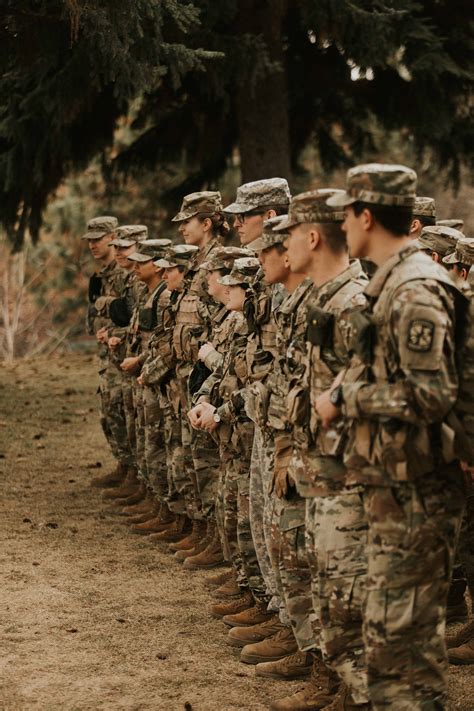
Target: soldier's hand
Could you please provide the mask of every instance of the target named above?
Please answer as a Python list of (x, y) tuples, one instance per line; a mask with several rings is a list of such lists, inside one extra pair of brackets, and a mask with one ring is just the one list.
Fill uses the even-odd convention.
[(143, 375), (139, 375), (136, 380), (137, 384), (141, 386), (143, 386), (144, 385), (143, 380)]
[(116, 350), (121, 343), (122, 341), (121, 337), (113, 336), (108, 339), (108, 345), (111, 350)]
[(124, 359), (120, 365), (120, 368), (125, 372), (132, 374), (139, 370), (139, 357), (129, 357)]
[(198, 358), (202, 361), (204, 361), (211, 352), (215, 350), (213, 345), (210, 342), (203, 344), (200, 348), (198, 352)]
[(214, 420), (214, 416), (216, 409), (214, 406), (208, 403), (201, 403), (200, 407), (202, 408), (201, 413), (200, 422), (201, 428), (209, 432), (213, 431), (218, 428), (218, 423)]
[(333, 405), (330, 399), (332, 388), (325, 391), (316, 399), (315, 407), (316, 411), (320, 418), (325, 429), (329, 427), (332, 421), (340, 416), (341, 412), (340, 409)]
[(201, 429), (201, 423), (202, 405), (198, 404), (188, 412), (188, 419), (190, 420), (191, 424), (194, 429)]
[(98, 342), (105, 344), (107, 344), (108, 340), (108, 331), (106, 327), (101, 327), (96, 333), (96, 338)]

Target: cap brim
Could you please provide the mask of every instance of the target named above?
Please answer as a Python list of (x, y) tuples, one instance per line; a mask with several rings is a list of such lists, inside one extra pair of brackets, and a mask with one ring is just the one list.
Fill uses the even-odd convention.
[(351, 204), (355, 203), (358, 199), (351, 196), (345, 192), (341, 194), (337, 194), (330, 197), (326, 200), (326, 205), (333, 207), (344, 207)]
[(257, 205), (251, 205), (240, 203), (234, 202), (228, 206), (223, 209), (223, 213), (240, 214), (248, 212), (259, 208)]
[(103, 231), (101, 232), (88, 232), (84, 234), (81, 238), (81, 239), (86, 240), (97, 240), (101, 239), (108, 234), (111, 232), (107, 232)]
[(165, 259), (158, 259), (153, 262), (155, 266), (156, 266), (163, 269), (171, 268), (177, 266), (177, 264), (171, 262)]
[(109, 244), (109, 246), (121, 247), (122, 248), (127, 248), (136, 244), (136, 240), (117, 239), (116, 240), (112, 240)]
[(455, 252), (452, 253), (447, 255), (443, 258), (442, 257), (442, 262), (448, 264), (461, 263), (461, 259), (457, 256)]
[(244, 283), (246, 282), (238, 280), (237, 280), (229, 275), (225, 275), (220, 279), (217, 280), (219, 284), (226, 286), (239, 286)]
[(127, 257), (128, 260), (137, 262), (142, 263), (144, 263), (148, 261), (153, 261), (154, 257), (149, 255), (142, 254), (137, 252), (132, 254)]
[(301, 223), (289, 220), (291, 218), (287, 218), (284, 220), (278, 225), (271, 229), (275, 232), (279, 232), (286, 231), (291, 228)]
[(171, 219), (172, 222), (179, 222), (184, 221), (189, 219), (199, 213), (195, 212), (191, 214), (183, 212), (180, 212)]

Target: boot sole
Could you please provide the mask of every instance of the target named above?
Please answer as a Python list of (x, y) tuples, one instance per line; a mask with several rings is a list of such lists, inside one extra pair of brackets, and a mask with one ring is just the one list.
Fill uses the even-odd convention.
[(455, 658), (449, 657), (449, 654), (448, 657), (449, 664), (458, 666), (470, 665), (474, 665), (474, 658), (463, 660)]
[[(251, 665), (255, 665), (259, 663), (275, 662), (280, 660), (289, 655), (288, 654), (270, 657), (268, 656), (258, 655), (254, 656), (241, 654), (239, 661), (246, 664)], [(275, 675), (274, 678), (288, 678)], [(294, 678), (299, 678), (298, 676)]]
[(247, 624), (241, 623), (240, 622), (236, 623), (228, 621), (223, 620), (226, 625), (231, 628), (236, 628), (234, 627), (240, 628), (253, 627), (256, 623)]
[(299, 672), (301, 673), (284, 676), (280, 675), (276, 673), (272, 673), (262, 672), (256, 669), (256, 676), (275, 679), (285, 681), (289, 681), (308, 678), (311, 672), (311, 667), (306, 671)]
[(224, 561), (214, 563), (205, 565), (197, 565), (193, 564), (185, 565), (184, 567), (188, 569), (197, 570), (201, 569), (203, 570), (210, 569), (224, 565)]

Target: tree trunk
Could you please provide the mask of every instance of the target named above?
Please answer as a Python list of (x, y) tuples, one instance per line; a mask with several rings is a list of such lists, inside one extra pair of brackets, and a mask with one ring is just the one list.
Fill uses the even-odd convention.
[(252, 0), (243, 0), (239, 5), (239, 34), (251, 34), (264, 36), (271, 60), (279, 63), (279, 68), (251, 87), (247, 83), (239, 84), (236, 93), (236, 108), (238, 125), (242, 183), (269, 177), (283, 177), (290, 180), (290, 150), (286, 63), (283, 49), (282, 26), (286, 13), (287, 5), (286, 0), (267, 0), (257, 3)]

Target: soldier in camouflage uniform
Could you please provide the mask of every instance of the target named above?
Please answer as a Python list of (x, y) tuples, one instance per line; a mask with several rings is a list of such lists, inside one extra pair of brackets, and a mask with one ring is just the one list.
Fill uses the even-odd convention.
[[(473, 469), (470, 470), (471, 480), (468, 486), (468, 495), (466, 499), (466, 510), (461, 529), (458, 546), (458, 558), (465, 576), (471, 600), (471, 605), (474, 611), (474, 500)], [(457, 634), (447, 638), (446, 642), (448, 649), (448, 659), (451, 664), (474, 664), (474, 622), (471, 621), (460, 630)], [(469, 275), (473, 268), (474, 260), (474, 239), (460, 238), (457, 243), (455, 252), (443, 258), (443, 263), (451, 267), (458, 278), (467, 281)], [(469, 296), (472, 300), (472, 290)], [(456, 581), (454, 579), (451, 588)]]
[(457, 336), (455, 325), (458, 317), (464, 319), (468, 304), (446, 271), (422, 254), (409, 236), (416, 186), (416, 172), (404, 166), (369, 164), (348, 171), (346, 194), (330, 197), (327, 204), (346, 209), (345, 229), (351, 255), (371, 258), (379, 268), (364, 292), (370, 303), (370, 310), (358, 319), (357, 352), (349, 369), (316, 402), (317, 413), (326, 427), (343, 413), (346, 423), (348, 438), (344, 454), (348, 484), (363, 485), (363, 501), (368, 523), (368, 559), (367, 590), (364, 611), (364, 635), (370, 699), (374, 709), (418, 710), (445, 708), (446, 654), (443, 637), (449, 583), (464, 506), (463, 474), (451, 446), (455, 433), (445, 421), (456, 402), (459, 382), (456, 362)]
[(420, 235), (415, 243), (418, 247), (436, 262), (441, 263), (444, 257), (453, 252), (459, 239), (464, 236), (459, 230), (446, 226), (436, 225), (423, 228)]
[[(177, 245), (170, 247), (164, 258), (157, 260), (155, 266), (164, 270), (164, 278), (171, 293), (168, 306), (159, 325), (155, 330), (149, 342), (148, 355), (141, 372), (141, 380), (144, 386), (152, 387), (158, 396), (164, 419), (165, 446), (168, 475), (168, 487), (165, 504), (160, 510), (160, 523), (156, 522), (155, 528), (160, 528), (159, 532), (150, 535), (149, 540), (159, 540), (162, 533), (166, 535), (166, 541), (179, 540), (185, 535), (186, 523), (189, 519), (187, 513), (193, 509), (194, 504), (193, 465), (189, 442), (182, 440), (181, 413), (181, 404), (175, 370), (176, 362), (172, 342), (174, 323), (174, 307), (184, 288), (194, 258), (198, 250), (198, 246), (188, 245)], [(200, 526), (200, 521), (193, 521), (193, 533), (203, 537), (206, 527)]]
[[(133, 265), (138, 280), (145, 284), (146, 288), (134, 306), (128, 329), (125, 357), (121, 364), (121, 368), (130, 378), (135, 415), (134, 420), (135, 427), (136, 459), (139, 479), (142, 485), (143, 500), (151, 503), (150, 510), (154, 510), (158, 516), (160, 506), (164, 503), (167, 490), (166, 452), (164, 442), (163, 414), (156, 394), (152, 388), (143, 385), (140, 379), (141, 369), (148, 356), (148, 344), (154, 329), (160, 328), (164, 310), (168, 307), (169, 293), (162, 278), (162, 273), (153, 263), (156, 258), (163, 255), (166, 248), (171, 244), (170, 240), (143, 240), (135, 251), (127, 258)], [(134, 525), (132, 531), (139, 533), (147, 533), (157, 531), (154, 527), (157, 518), (153, 515), (148, 521)]]
[[(220, 565), (223, 561), (221, 546), (214, 515), (219, 466), (219, 454), (217, 444), (207, 432), (192, 429), (186, 416), (192, 406), (189, 388), (189, 379), (194, 367), (199, 361), (198, 354), (200, 345), (209, 339), (212, 315), (220, 308), (207, 292), (205, 274), (200, 271), (201, 264), (208, 260), (221, 245), (219, 240), (229, 229), (224, 218), (220, 193), (208, 191), (186, 195), (179, 212), (172, 220), (179, 224), (179, 231), (186, 244), (199, 246), (192, 265), (193, 276), (179, 296), (173, 309), (174, 313), (173, 346), (176, 357), (176, 372), (180, 390), (182, 438), (184, 443), (189, 441), (194, 467), (190, 473), (194, 489), (194, 501), (190, 517), (207, 522), (207, 536), (203, 550), (187, 558), (183, 564), (186, 568), (205, 568)], [(166, 541), (166, 533), (162, 533), (160, 539)]]
[(111, 325), (110, 318), (99, 316), (95, 304), (96, 300), (102, 296), (119, 296), (123, 286), (124, 273), (116, 264), (114, 250), (109, 244), (115, 235), (118, 221), (115, 217), (104, 216), (94, 218), (87, 223), (87, 231), (81, 238), (87, 240), (93, 257), (103, 265), (102, 269), (91, 277), (89, 284), (89, 301), (87, 317), (87, 325), (88, 333), (96, 336), (99, 346), (99, 391), (101, 399), (101, 424), (114, 456), (118, 463), (115, 474), (117, 482), (125, 477), (130, 461), (130, 450), (127, 443), (125, 421), (121, 389), (121, 378), (115, 366), (109, 362), (107, 342), (108, 336), (107, 328)]
[[(324, 708), (334, 697), (340, 685), (339, 676), (349, 681), (358, 707), (367, 705), (367, 681), (364, 667), (361, 619), (366, 529), (363, 510), (358, 492), (344, 485), (344, 470), (341, 457), (341, 428), (322, 433), (311, 409), (316, 399), (349, 360), (347, 313), (366, 304), (361, 292), (368, 282), (358, 261), (349, 262), (345, 237), (341, 227), (344, 215), (341, 211), (327, 206), (326, 199), (339, 191), (325, 189), (303, 193), (292, 199), (288, 219), (275, 229), (289, 231), (287, 255), (291, 269), (309, 277), (300, 288), (309, 282), (306, 298), (292, 311), (291, 297), (279, 310), (291, 314), (283, 335), (280, 360), (286, 386), (286, 449), (276, 446), (284, 455), (281, 465), (275, 468), (275, 488), (285, 502), (280, 517), (280, 528), (285, 532), (281, 549), (285, 600), (300, 649), (305, 650), (312, 660), (311, 680), (305, 689), (271, 704), (271, 709), (286, 710)], [(298, 566), (292, 564), (291, 553), (297, 550)]]

